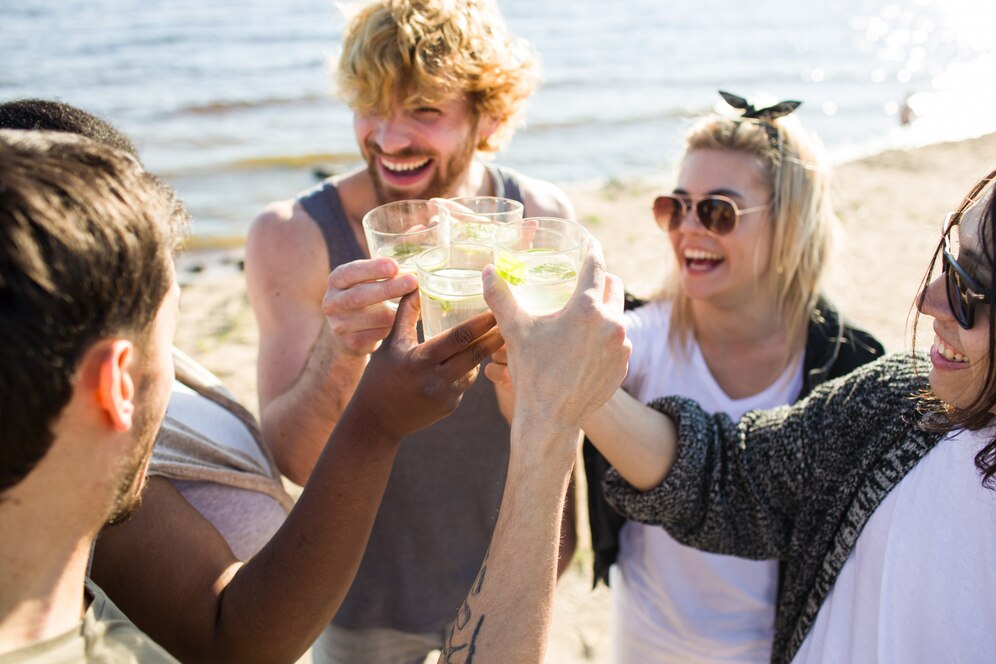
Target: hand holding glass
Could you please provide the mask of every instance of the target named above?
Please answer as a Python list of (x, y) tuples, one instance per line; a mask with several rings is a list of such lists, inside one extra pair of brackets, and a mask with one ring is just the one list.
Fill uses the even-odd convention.
[(535, 316), (551, 314), (561, 310), (573, 294), (588, 241), (588, 232), (580, 224), (564, 219), (544, 217), (537, 217), (511, 222), (497, 229), (494, 236), (494, 262), (499, 275), (506, 281), (519, 304), (529, 313)]
[[(427, 249), (448, 244), (449, 240), (449, 213), (446, 207), (436, 202), (423, 200), (404, 200), (383, 205), (373, 209), (363, 217), (362, 223), (371, 258), (386, 257), (392, 258), (398, 263), (399, 274), (416, 272), (415, 258)], [(399, 300), (390, 300), (387, 304), (396, 310)]]
[(483, 297), (483, 287), (481, 272), (484, 266), (491, 261), (491, 250), (486, 246), (468, 243), (455, 243), (429, 249), (418, 256), (416, 260), (423, 330), (426, 339), (447, 330), (488, 309)]

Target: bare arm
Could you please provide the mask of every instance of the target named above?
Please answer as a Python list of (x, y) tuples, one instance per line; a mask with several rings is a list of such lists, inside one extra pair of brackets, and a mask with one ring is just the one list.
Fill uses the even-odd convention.
[(458, 614), (440, 662), (542, 662), (549, 630), (556, 574), (564, 498), (577, 452), (581, 419), (609, 398), (625, 376), (630, 347), (622, 323), (622, 288), (618, 280), (605, 274), (598, 242), (593, 242), (572, 299), (561, 313), (537, 320), (520, 309), (491, 267), (485, 273), (485, 296), (498, 321), (509, 348), (509, 370), (518, 396), (513, 417), (509, 467), (501, 509), (489, 553), (472, 588)]
[(339, 267), (329, 275), (325, 243), (316, 224), (301, 207), (289, 201), (273, 205), (254, 222), (247, 237), (246, 256), (247, 292), (260, 330), (258, 381), (261, 429), (282, 473), (298, 484), (305, 484), (319, 454), (354, 391), (369, 355), (389, 331), (395, 315), (382, 304), (382, 300), (399, 296), (413, 289), (412, 279), (391, 279), (374, 283), (365, 283), (394, 276), (398, 271), (392, 260), (358, 261)]
[(577, 479), (577, 466), (575, 465), (570, 477), (563, 505), (561, 520), (561, 534), (558, 554), (557, 575), (558, 580), (568, 570), (575, 554), (577, 547), (577, 495), (576, 491)]
[[(552, 602), (557, 574), (561, 516), (578, 435), (550, 425), (540, 417), (534, 420), (523, 418), (513, 429), (509, 469), (498, 520), (490, 548), (477, 577), (455, 620), (439, 662), (540, 662), (545, 651), (552, 614)], [(543, 453), (554, 449), (559, 453)]]
[[(620, 388), (607, 403), (586, 418), (583, 424), (584, 432), (607, 460), (635, 489), (648, 490), (661, 483), (672, 465), (677, 453), (677, 432), (671, 419), (658, 411), (643, 404)], [(500, 348), (484, 371), (493, 382), (500, 401), (505, 409), (514, 409), (515, 397), (507, 365), (507, 353)]]
[[(575, 210), (568, 196), (558, 187), (549, 182), (523, 176), (521, 182), (525, 216), (565, 218), (575, 220)], [(561, 528), (560, 547), (558, 558), (557, 577), (559, 578), (568, 570), (577, 548), (577, 517), (576, 470), (571, 476), (564, 500)], [(496, 384), (496, 394), (500, 410), (510, 423), (514, 406), (514, 399), (510, 390), (500, 390)]]
[[(373, 356), (316, 465), (310, 481), (283, 526), (256, 556), (244, 564), (236, 559), (216, 530), (165, 480), (154, 480), (135, 518), (100, 535), (92, 574), (112, 598), (145, 632), (184, 661), (292, 662), (305, 651), (337, 611), (359, 566), (402, 437), (439, 419), (455, 409), (463, 392), (475, 379), (479, 362), (502, 343), (490, 314), (483, 314), (422, 345), (416, 345), (417, 296), (404, 299), (393, 333)], [(385, 411), (381, 405), (387, 402), (400, 406)]]
[(635, 489), (648, 490), (660, 484), (673, 464), (677, 453), (677, 434), (673, 421), (662, 413), (641, 403), (620, 388), (606, 404), (585, 419), (583, 425), (586, 435), (609, 462)]

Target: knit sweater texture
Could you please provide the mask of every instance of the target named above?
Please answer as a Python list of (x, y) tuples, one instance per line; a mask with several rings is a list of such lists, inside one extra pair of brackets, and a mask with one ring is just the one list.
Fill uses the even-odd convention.
[(807, 398), (790, 406), (748, 413), (737, 423), (724, 414), (706, 414), (695, 402), (679, 397), (660, 398), (649, 405), (675, 421), (679, 442), (675, 463), (661, 485), (642, 493), (628, 484), (613, 468), (606, 475), (603, 489), (610, 504), (628, 519), (663, 527), (679, 542), (702, 550), (754, 559), (783, 560), (783, 578), (779, 589), (772, 662), (780, 664), (792, 661), (868, 519), (887, 494), (944, 435), (922, 427), (931, 415), (922, 396), (930, 366), (924, 355), (892, 354), (816, 388)]

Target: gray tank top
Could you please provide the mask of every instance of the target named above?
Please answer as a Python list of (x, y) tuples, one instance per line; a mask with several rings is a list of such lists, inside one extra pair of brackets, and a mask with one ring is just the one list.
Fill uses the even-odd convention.
[[(341, 628), (358, 629), (381, 627), (420, 633), (441, 631), (452, 621), (478, 571), (490, 543), (503, 490), (509, 454), (509, 426), (498, 409), (492, 383), (482, 374), (466, 393), (456, 411), (440, 422), (403, 440), (366, 551), (353, 584), (333, 622)], [(318, 225), (326, 241), (330, 270), (341, 264), (366, 257), (355, 239), (333, 181), (327, 180), (301, 195), (298, 201)], [(523, 201), (516, 173), (488, 164), (496, 195)]]

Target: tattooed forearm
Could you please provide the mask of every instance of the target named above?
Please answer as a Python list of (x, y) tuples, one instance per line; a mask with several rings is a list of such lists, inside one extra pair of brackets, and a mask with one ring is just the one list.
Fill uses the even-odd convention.
[[(472, 664), (476, 650), (477, 640), (481, 632), (485, 619), (485, 613), (475, 617), (470, 602), (482, 592), (487, 572), (487, 566), (488, 556), (486, 555), (480, 571), (458, 612), (456, 620), (452, 626), (443, 651), (446, 664)], [(474, 623), (472, 632), (467, 636), (466, 632), (471, 623)], [(469, 641), (461, 642), (469, 637)]]
[(477, 640), (483, 626), (486, 616), (482, 614), (477, 620), (472, 633), (468, 642), (460, 644), (455, 643), (455, 633), (454, 628), (452, 628), (444, 650), (446, 664), (472, 664), (476, 652)]

